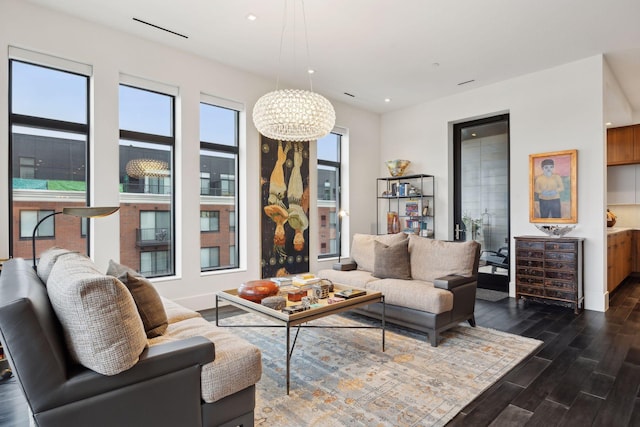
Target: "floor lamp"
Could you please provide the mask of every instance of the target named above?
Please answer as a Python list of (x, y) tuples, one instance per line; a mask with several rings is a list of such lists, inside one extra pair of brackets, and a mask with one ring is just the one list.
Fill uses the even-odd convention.
[(33, 269), (37, 271), (36, 258), (36, 234), (39, 227), (45, 220), (55, 215), (62, 214), (85, 218), (95, 218), (108, 216), (119, 210), (119, 206), (115, 207), (73, 207), (65, 208), (61, 211), (52, 213), (47, 215), (38, 221), (33, 230), (32, 237), (32, 247)]

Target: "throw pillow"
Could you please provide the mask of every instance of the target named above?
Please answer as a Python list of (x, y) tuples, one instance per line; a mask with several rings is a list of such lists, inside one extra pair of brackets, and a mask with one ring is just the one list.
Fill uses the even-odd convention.
[(48, 294), (52, 305), (61, 324), (69, 352), (73, 360), (103, 375), (115, 375), (132, 367), (138, 362), (139, 356), (148, 344), (143, 325), (131, 294), (123, 284), (114, 277), (102, 274), (89, 258), (76, 254), (60, 257), (53, 267), (47, 285)]
[[(424, 281), (432, 282), (437, 278), (449, 275), (458, 275), (469, 277), (477, 274), (477, 258), (479, 251), (479, 244), (474, 241), (458, 242), (442, 241), (414, 235), (410, 235), (409, 247), (413, 278)], [(424, 260), (430, 260), (426, 263)]]
[(134, 300), (148, 338), (153, 338), (163, 334), (166, 330), (168, 326), (168, 318), (159, 294), (151, 282), (141, 275), (130, 268), (110, 260), (107, 274), (118, 278), (129, 290)]
[(374, 242), (378, 241), (386, 245), (392, 245), (406, 239), (408, 236), (404, 233), (398, 233), (396, 234), (379, 235), (357, 234), (353, 236), (350, 254), (351, 258), (357, 263), (357, 269), (372, 272), (374, 269), (375, 254), (374, 247)]
[(405, 240), (390, 246), (388, 246), (378, 241), (375, 241), (375, 262), (373, 276), (380, 278), (389, 278), (411, 280), (411, 269), (408, 248), (409, 239), (407, 237)]
[(60, 256), (70, 253), (78, 253), (67, 249), (57, 247), (53, 247), (44, 251), (41, 255), (38, 262), (37, 267), (37, 273), (41, 280), (46, 285), (49, 276), (54, 265)]

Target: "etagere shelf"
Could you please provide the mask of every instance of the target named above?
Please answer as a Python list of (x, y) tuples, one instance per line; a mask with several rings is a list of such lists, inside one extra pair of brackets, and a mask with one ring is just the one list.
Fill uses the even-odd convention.
[(426, 237), (434, 237), (435, 233), (435, 184), (433, 175), (417, 174), (405, 176), (377, 178), (377, 234), (385, 234), (403, 232), (420, 235)]

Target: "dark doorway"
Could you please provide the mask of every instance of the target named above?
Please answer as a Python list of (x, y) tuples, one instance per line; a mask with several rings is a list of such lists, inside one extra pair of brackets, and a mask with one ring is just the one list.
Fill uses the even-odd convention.
[(509, 114), (461, 123), (454, 125), (454, 240), (462, 241), (475, 240), (481, 244), (481, 256), (478, 287), (508, 292), (509, 278), (510, 239), (509, 186)]

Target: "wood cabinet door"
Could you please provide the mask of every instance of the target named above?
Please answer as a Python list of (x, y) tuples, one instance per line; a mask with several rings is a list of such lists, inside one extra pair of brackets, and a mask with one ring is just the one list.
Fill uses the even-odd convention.
[[(637, 162), (635, 154), (634, 141), (634, 126), (624, 126), (626, 127), (612, 128), (607, 129), (607, 164), (610, 165), (631, 164)], [(640, 155), (640, 146), (638, 155)]]

